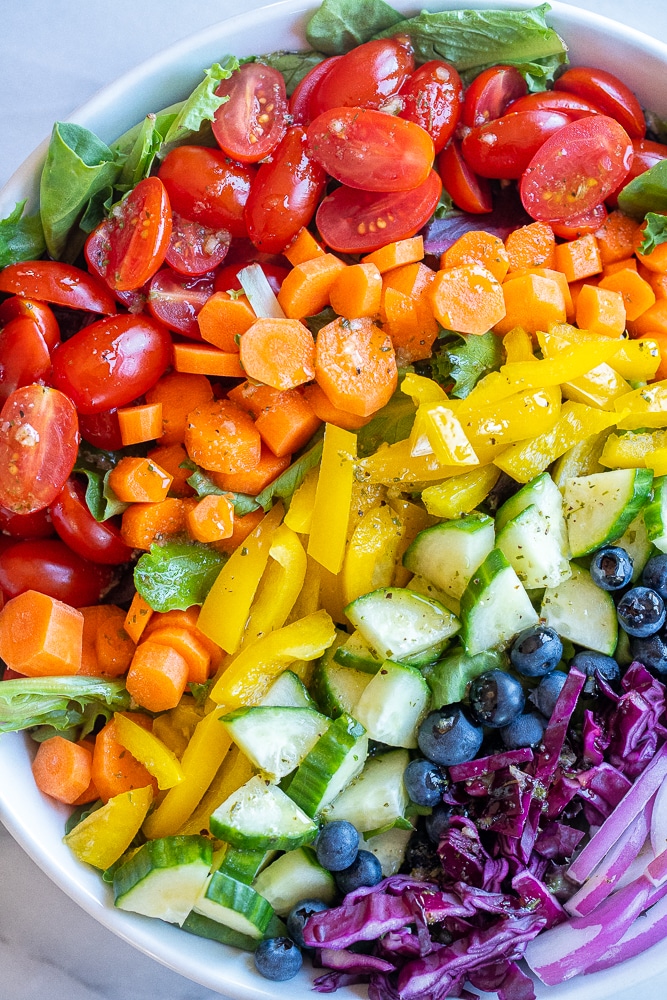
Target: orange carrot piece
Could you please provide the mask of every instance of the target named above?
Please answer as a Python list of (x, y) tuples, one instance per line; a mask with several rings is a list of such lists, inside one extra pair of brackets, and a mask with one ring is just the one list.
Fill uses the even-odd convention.
[[(638, 273), (638, 263), (635, 257), (629, 257), (603, 264), (602, 276), (606, 277), (614, 274), (621, 270), (630, 269)], [(650, 283), (650, 279), (643, 276), (642, 277)]]
[(241, 472), (256, 468), (261, 456), (261, 438), (250, 416), (229, 399), (219, 399), (199, 406), (190, 412), (185, 434), (185, 447), (190, 458), (205, 469), (226, 473)]
[(302, 227), (289, 245), (282, 252), (292, 265), (296, 266), (305, 262), (325, 255), (326, 251), (310, 232), (307, 228)]
[(588, 234), (575, 240), (557, 245), (555, 253), (555, 268), (565, 274), (568, 282), (572, 282), (588, 278), (602, 272), (602, 262), (597, 239), (593, 234)]
[(230, 538), (218, 542), (212, 543), (213, 548), (223, 553), (230, 554), (237, 549), (254, 530), (265, 516), (265, 511), (260, 508), (241, 517), (234, 517), (233, 531)]
[(322, 423), (305, 398), (303, 390), (299, 388), (283, 391), (277, 390), (265, 385), (254, 385), (246, 381), (228, 392), (228, 398), (255, 417), (255, 427), (264, 443), (277, 457), (281, 458), (301, 449), (308, 441)]
[(374, 317), (379, 314), (383, 289), (382, 275), (374, 263), (361, 263), (350, 266), (338, 274), (330, 290), (330, 305), (338, 315), (350, 319), (365, 317)]
[(83, 616), (80, 611), (47, 595), (33, 590), (29, 590), (9, 600), (0, 613), (0, 657), (9, 668), (22, 675), (31, 677), (44, 676), (73, 675), (80, 670), (82, 656)]
[(426, 331), (421, 321), (418, 300), (390, 286), (385, 289), (384, 302), (385, 328), (391, 339), (400, 366), (406, 366), (417, 360), (421, 360), (430, 357), (433, 343), (437, 335), (437, 325), (431, 311), (432, 326)]
[(436, 272), (422, 263), (413, 263), (396, 268), (384, 274), (383, 279), (383, 303), (381, 309), (381, 320), (385, 320), (384, 299), (390, 287), (414, 299), (419, 324), (425, 337), (436, 337), (439, 328), (433, 312), (430, 294), (432, 285)]
[(583, 288), (588, 285), (596, 286), (599, 279), (597, 276), (593, 276), (593, 277), (579, 281), (569, 283), (570, 293), (576, 316), (576, 308), (579, 296)]
[(568, 322), (574, 322), (575, 310), (570, 286), (564, 274), (560, 271), (548, 268), (529, 268), (527, 269), (509, 272), (506, 280), (512, 280), (526, 274), (532, 274), (555, 280), (560, 288), (565, 302), (566, 316)]
[(502, 282), (509, 268), (509, 257), (502, 240), (496, 236), (482, 230), (465, 232), (441, 257), (440, 264), (442, 268), (447, 268), (467, 264), (480, 264), (492, 273), (497, 280)]
[(340, 409), (365, 417), (375, 412), (388, 402), (397, 386), (398, 376), (395, 353), (388, 336), (368, 318), (347, 321), (339, 318), (321, 329), (316, 340), (316, 380), (331, 402)]
[(124, 456), (109, 474), (109, 485), (120, 501), (125, 503), (142, 502), (159, 502), (165, 499), (171, 484), (171, 476), (162, 468), (147, 458)]
[(71, 803), (74, 807), (95, 802), (100, 798), (99, 793), (92, 778), (92, 760), (95, 742), (93, 738), (89, 737), (79, 741), (78, 745), (84, 747), (90, 753), (91, 763), (91, 779), (86, 789)]
[(166, 626), (152, 631), (150, 641), (176, 650), (186, 662), (188, 667), (188, 683), (202, 684), (206, 681), (210, 672), (211, 657), (206, 647), (195, 634), (194, 630), (183, 627), (171, 626)]
[(667, 273), (667, 243), (657, 244), (650, 253), (646, 254), (642, 253), (639, 249), (643, 242), (644, 238), (644, 231), (648, 223), (642, 223), (637, 231), (634, 244), (634, 251), (637, 258), (648, 270), (657, 273)]
[[(147, 639), (155, 630), (174, 627), (189, 629), (209, 654), (212, 669), (216, 669), (222, 659), (223, 654), (219, 646), (202, 633), (198, 628), (197, 624), (200, 612), (200, 607), (195, 605), (184, 610), (176, 609), (166, 612), (155, 612), (147, 626), (144, 634)], [(248, 535), (252, 529), (248, 527), (247, 531)], [(264, 511), (258, 513), (263, 516)]]
[(593, 285), (585, 285), (578, 296), (576, 308), (576, 323), (579, 328), (608, 337), (621, 337), (625, 331), (626, 323), (626, 315), (623, 297), (620, 291), (609, 290)]
[(317, 383), (304, 387), (303, 393), (306, 400), (320, 420), (351, 431), (357, 430), (369, 422), (370, 416), (364, 417), (353, 414), (337, 407), (331, 402)]
[(188, 680), (188, 662), (174, 647), (162, 645), (152, 638), (143, 641), (137, 647), (126, 680), (126, 688), (137, 704), (153, 712), (165, 711), (176, 707), (185, 690)]
[(147, 459), (162, 468), (173, 479), (168, 492), (174, 497), (189, 497), (194, 495), (194, 490), (186, 480), (192, 475), (192, 469), (184, 466), (189, 460), (183, 444), (179, 443), (158, 446), (147, 453)]
[(248, 377), (279, 390), (291, 389), (310, 381), (314, 378), (315, 343), (312, 335), (306, 326), (297, 319), (263, 318), (257, 320), (243, 336), (240, 343), (240, 358), (243, 369)]
[(503, 336), (516, 326), (520, 326), (532, 334), (539, 330), (547, 330), (552, 323), (563, 323), (566, 319), (566, 308), (563, 293), (557, 281), (551, 278), (540, 276), (529, 271), (516, 278), (508, 278), (501, 287), (504, 298), (505, 316), (494, 325), (494, 331)]
[(617, 210), (610, 213), (595, 234), (603, 266), (613, 263), (632, 256), (640, 225), (633, 219)]
[(124, 628), (133, 643), (138, 643), (145, 629), (148, 625), (154, 613), (153, 610), (143, 597), (137, 592), (135, 592), (124, 621)]
[(221, 377), (240, 378), (244, 377), (245, 373), (240, 364), (238, 352), (227, 352), (211, 346), (193, 343), (173, 343), (174, 369), (179, 372)]
[(652, 272), (645, 268), (641, 268), (645, 273), (639, 275), (649, 282), (654, 292), (657, 299), (667, 298), (667, 274)]
[(655, 337), (667, 335), (667, 298), (657, 298), (655, 303), (641, 314), (637, 319), (627, 323), (629, 332), (633, 338), (644, 337)]
[(622, 295), (625, 308), (626, 318), (631, 321), (635, 320), (656, 301), (656, 296), (650, 284), (639, 275), (635, 269), (625, 267), (603, 277), (598, 284), (599, 288), (618, 292)]
[(484, 334), (502, 320), (505, 314), (505, 302), (503, 296), (503, 287), (487, 269), (477, 264), (468, 264), (440, 271), (436, 273), (431, 289), (433, 309), (436, 318), (444, 328), (466, 334)]
[[(96, 736), (93, 754), (91, 777), (104, 804), (111, 798), (124, 792), (151, 785), (156, 793), (158, 784), (144, 766), (117, 740), (115, 723), (112, 718)], [(151, 720), (142, 713), (124, 713), (134, 722), (149, 730), (152, 726)]]
[(322, 310), (329, 302), (330, 289), (339, 272), (348, 266), (333, 254), (327, 253), (321, 256), (307, 260), (296, 266), (285, 277), (277, 297), (280, 305), (288, 318), (299, 319), (314, 315)]
[(414, 263), (422, 260), (424, 256), (423, 238), (419, 236), (393, 242), (363, 257), (361, 263), (374, 263), (381, 273), (391, 270), (402, 265)]
[(72, 804), (85, 792), (91, 783), (92, 765), (92, 753), (88, 748), (59, 736), (54, 736), (41, 743), (32, 764), (32, 772), (37, 786), (42, 792), (63, 803)]
[(121, 533), (126, 543), (134, 548), (149, 550), (152, 544), (160, 544), (172, 538), (186, 533), (186, 515), (189, 508), (195, 501), (191, 499), (168, 498), (158, 503), (133, 503), (122, 514)]
[(183, 444), (187, 414), (198, 405), (213, 400), (213, 391), (209, 380), (203, 375), (180, 372), (171, 372), (162, 376), (146, 394), (146, 400), (150, 403), (162, 403), (162, 427), (159, 437), (159, 445)]
[(263, 444), (259, 463), (254, 469), (239, 473), (227, 474), (212, 472), (211, 477), (216, 485), (221, 489), (232, 492), (244, 493), (255, 496), (276, 479), (289, 465), (291, 461), (291, 454), (287, 454), (280, 457), (276, 456), (267, 446)]
[(202, 338), (209, 343), (226, 352), (238, 353), (238, 339), (254, 323), (257, 318), (245, 295), (233, 296), (226, 291), (219, 291), (213, 293), (203, 306), (197, 316), (197, 321)]
[(505, 248), (508, 256), (509, 270), (517, 270), (525, 268), (538, 267), (554, 268), (555, 239), (553, 231), (548, 224), (541, 222), (535, 222), (520, 228), (509, 234), (505, 242)]
[(80, 608), (84, 618), (83, 635), (83, 644), (84, 654), (79, 675), (115, 677), (121, 676), (128, 670), (135, 648), (135, 644), (126, 631), (125, 624), (126, 613), (116, 605), (106, 604)]
[(162, 403), (149, 403), (128, 407), (118, 408), (117, 413), (123, 446), (128, 446), (154, 440), (159, 437), (162, 431)]
[(220, 540), (231, 536), (233, 528), (234, 507), (228, 499), (221, 495), (211, 494), (202, 498), (187, 514), (186, 520), (188, 532), (194, 540), (206, 543)]

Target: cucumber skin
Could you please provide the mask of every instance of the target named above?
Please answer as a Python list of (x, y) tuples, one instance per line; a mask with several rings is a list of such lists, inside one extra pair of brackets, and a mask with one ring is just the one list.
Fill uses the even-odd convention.
[[(287, 834), (278, 831), (262, 833), (245, 832), (232, 825), (217, 815), (229, 799), (210, 816), (210, 828), (213, 835), (237, 848), (249, 850), (292, 850), (311, 842), (316, 838), (318, 830), (317, 825), (311, 821), (309, 825), (303, 824), (301, 831)], [(271, 786), (275, 789), (275, 793), (306, 819), (310, 820), (284, 792), (276, 786)], [(251, 782), (259, 780), (255, 777), (229, 798), (233, 798)], [(263, 781), (264, 785), (269, 786), (269, 782)]]
[[(332, 724), (324, 735), (298, 768), (289, 787), (288, 794), (307, 815), (316, 816), (321, 807), (323, 795), (313, 794), (313, 784), (310, 773), (320, 777), (326, 774), (330, 769), (330, 750), (321, 746), (322, 742), (327, 743), (336, 738), (341, 749), (338, 767), (365, 735), (366, 731), (363, 725), (349, 715), (343, 713)], [(365, 754), (359, 770), (363, 767), (367, 754)], [(333, 778), (334, 771), (329, 777)]]
[(470, 656), (462, 650), (458, 651), (432, 665), (424, 668), (423, 675), (431, 689), (433, 708), (438, 708), (464, 700), (468, 686), (474, 678), (491, 669), (507, 670), (509, 666), (507, 655), (499, 651), (489, 650)]
[[(646, 505), (654, 480), (653, 470), (645, 468), (638, 468), (634, 470), (633, 491), (631, 498), (625, 506), (614, 526), (614, 530), (610, 532), (602, 539), (596, 538), (592, 544), (588, 544), (583, 550), (575, 552), (572, 546), (572, 558), (578, 558), (593, 553), (603, 546), (612, 542), (620, 537), (639, 513)], [(566, 519), (568, 526), (568, 537), (570, 537), (569, 525), (570, 517), (566, 515)], [(604, 475), (607, 473), (601, 473), (597, 475)]]
[[(552, 481), (549, 472), (543, 472), (523, 486), (500, 507), (495, 516), (495, 524), (496, 536), (506, 524), (520, 514), (527, 507), (537, 503), (539, 496), (544, 493), (547, 480)], [(532, 495), (533, 499), (529, 499)]]
[(258, 945), (260, 939), (254, 939), (201, 914), (192, 911), (188, 916), (182, 926), (182, 930), (196, 936), (212, 940), (250, 952), (254, 952)]
[[(210, 878), (204, 897), (206, 903), (220, 906), (235, 911), (256, 927), (258, 940), (264, 935), (273, 915), (273, 909), (268, 901), (258, 894), (249, 884), (239, 881), (217, 870)], [(252, 919), (246, 915), (249, 906), (256, 916)]]
[[(500, 573), (509, 570), (521, 585), (508, 560), (499, 549), (493, 549), (471, 579), (461, 599), (462, 637), (464, 648), (468, 650), (474, 650), (475, 615), (471, 623), (471, 615), (483, 597), (488, 588)], [(522, 628), (535, 623), (537, 616), (535, 612), (535, 616), (526, 621)], [(468, 653), (474, 655), (483, 650)]]
[(649, 538), (660, 552), (667, 552), (667, 475), (655, 479), (653, 485), (654, 491), (653, 498), (644, 509), (644, 520)]
[(253, 881), (266, 858), (268, 852), (262, 851), (250, 851), (229, 847), (217, 871), (238, 881), (249, 885)]
[(133, 857), (115, 871), (113, 879), (114, 903), (130, 891), (155, 869), (167, 869), (201, 860), (211, 866), (213, 859), (212, 841), (199, 835), (176, 835), (146, 842)]

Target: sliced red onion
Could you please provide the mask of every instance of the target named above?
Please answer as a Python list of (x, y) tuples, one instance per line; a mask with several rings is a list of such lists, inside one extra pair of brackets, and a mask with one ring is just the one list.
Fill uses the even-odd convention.
[(667, 885), (663, 885), (660, 890), (656, 890), (655, 897), (656, 901), (640, 918), (636, 920), (620, 940), (613, 946), (597, 961), (585, 971), (586, 974), (601, 971), (633, 957), (658, 944), (664, 946), (664, 939), (667, 935)]
[(654, 804), (650, 827), (650, 838), (654, 854), (657, 856), (667, 849), (667, 781), (664, 781), (658, 790)]
[(260, 264), (252, 263), (239, 271), (237, 276), (252, 308), (258, 318), (285, 318), (285, 314), (276, 297)]

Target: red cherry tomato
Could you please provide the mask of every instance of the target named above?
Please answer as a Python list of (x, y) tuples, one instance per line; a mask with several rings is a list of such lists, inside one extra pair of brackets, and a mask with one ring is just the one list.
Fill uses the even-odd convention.
[(569, 123), (570, 119), (562, 113), (547, 111), (526, 111), (515, 113), (510, 113), (471, 130), (462, 141), (462, 153), (467, 163), (477, 175), (494, 179), (519, 179), (534, 156), (545, 141)]
[(79, 428), (81, 436), (84, 440), (98, 448), (109, 451), (116, 451), (124, 447), (116, 408), (109, 410), (94, 414), (79, 414)]
[(114, 571), (113, 567), (94, 563), (81, 558), (59, 539), (18, 541), (0, 554), (0, 589), (8, 600), (28, 590), (36, 590), (75, 607), (84, 607), (98, 603), (112, 581)]
[(644, 138), (646, 131), (646, 125), (641, 105), (632, 91), (614, 75), (606, 71), (590, 67), (572, 67), (556, 80), (553, 88), (558, 91), (567, 91), (593, 103), (606, 115), (616, 120), (625, 130), (631, 138)]
[(126, 545), (117, 526), (110, 521), (98, 522), (92, 515), (86, 503), (84, 487), (75, 479), (69, 478), (56, 498), (50, 508), (53, 525), (61, 540), (76, 554), (93, 562), (108, 565), (118, 565), (129, 561), (132, 556), (132, 549)]
[(483, 71), (474, 79), (466, 91), (461, 118), (463, 124), (469, 127), (479, 126), (504, 114), (509, 104), (527, 93), (527, 85), (524, 78), (515, 66), (499, 65)]
[(588, 212), (575, 218), (570, 219), (568, 223), (554, 221), (550, 224), (555, 236), (567, 240), (572, 240), (596, 232), (604, 222), (608, 213), (604, 202), (597, 205)]
[(439, 154), (437, 165), (443, 186), (458, 208), (468, 213), (475, 214), (490, 213), (493, 209), (493, 203), (490, 182), (485, 178), (477, 176), (464, 159), (461, 150), (461, 143), (455, 139)]
[[(214, 291), (236, 291), (241, 290), (242, 286), (237, 273), (246, 266), (248, 262), (239, 262), (221, 268), (216, 274), (214, 282)], [(289, 272), (289, 268), (269, 262), (262, 262), (261, 267), (273, 292), (277, 294), (281, 287), (283, 281)]]
[(0, 303), (0, 327), (6, 325), (13, 319), (23, 316), (32, 319), (36, 324), (46, 343), (48, 350), (51, 351), (60, 341), (60, 332), (58, 322), (53, 312), (47, 304), (40, 301), (14, 296)]
[(45, 538), (53, 536), (54, 528), (48, 508), (44, 508), (29, 514), (18, 514), (0, 506), (0, 530), (2, 534), (1, 539), (5, 536), (10, 536), (12, 540), (34, 538)]
[(0, 402), (4, 402), (14, 390), (45, 378), (49, 372), (51, 361), (48, 348), (36, 322), (27, 316), (18, 316), (0, 330)]
[(0, 291), (71, 308), (110, 315), (116, 312), (116, 306), (112, 295), (108, 288), (95, 277), (71, 265), (49, 260), (10, 264), (0, 272)]
[(222, 81), (216, 90), (216, 95), (229, 98), (216, 112), (212, 125), (213, 134), (220, 148), (231, 158), (242, 163), (254, 163), (268, 156), (277, 146), (285, 132), (288, 107), (284, 79), (279, 70), (256, 62), (243, 64), (228, 80)]
[(231, 237), (227, 230), (208, 227), (197, 221), (192, 221), (174, 213), (172, 217), (173, 223), (171, 238), (164, 261), (180, 274), (188, 276), (198, 276), (214, 270), (224, 259), (228, 251)]
[(147, 391), (157, 380), (171, 362), (172, 347), (170, 334), (163, 325), (146, 316), (119, 315), (101, 320), (83, 329), (55, 350), (52, 357), (52, 384), (71, 398), (80, 412), (90, 414), (128, 404)]
[(633, 156), (631, 140), (623, 128), (613, 119), (602, 114), (580, 119), (565, 126), (543, 144), (527, 168), (520, 182), (520, 192), (523, 205), (530, 216), (538, 221), (570, 223), (589, 212), (612, 192), (627, 175)]
[(213, 278), (211, 274), (188, 278), (168, 268), (162, 268), (151, 280), (148, 298), (148, 308), (152, 315), (170, 329), (192, 340), (202, 340), (196, 316), (213, 291)]
[(399, 36), (389, 39), (372, 40), (356, 47), (338, 60), (328, 73), (323, 77), (315, 89), (310, 102), (310, 111), (313, 118), (326, 111), (341, 107), (381, 108), (392, 97), (398, 93), (408, 76), (414, 69), (414, 60), (411, 42), (407, 36)]
[(89, 234), (84, 246), (84, 254), (89, 271), (100, 279), (110, 291), (116, 300), (132, 313), (138, 313), (143, 311), (146, 302), (146, 298), (143, 290), (120, 290), (112, 288), (106, 279), (108, 264), (109, 243), (105, 225), (101, 224)]
[(433, 140), (422, 128), (412, 122), (377, 111), (357, 108), (335, 108), (318, 116), (307, 129), (308, 147), (311, 156), (333, 177), (347, 186), (375, 192), (390, 192), (411, 190), (424, 183), (430, 172), (434, 158)]
[(292, 117), (294, 124), (305, 125), (309, 124), (313, 116), (310, 111), (311, 97), (324, 77), (329, 73), (333, 66), (343, 56), (332, 56), (315, 65), (303, 78), (295, 88), (289, 100), (289, 112)]
[(606, 200), (609, 207), (616, 208), (618, 201), (618, 195), (624, 186), (632, 180), (662, 160), (667, 158), (667, 145), (644, 139), (633, 139), (632, 144), (634, 154), (630, 170), (619, 186)]
[(215, 229), (227, 229), (233, 237), (246, 236), (246, 231), (243, 216), (243, 211), (256, 170), (250, 165), (231, 162), (222, 151), (196, 146), (181, 146), (171, 151), (165, 158), (158, 173), (167, 190), (173, 211), (189, 219), (193, 219)]
[(407, 238), (416, 234), (435, 211), (442, 189), (441, 181), (435, 171), (431, 171), (425, 182), (417, 188), (405, 192), (377, 194), (340, 186), (321, 202), (316, 217), (317, 226), (324, 241), (335, 251), (348, 253), (362, 253), (376, 250), (390, 242)]
[(603, 113), (599, 107), (584, 99), (568, 92), (546, 91), (528, 94), (511, 103), (506, 109), (505, 113), (510, 113), (522, 111), (558, 111), (566, 114), (573, 120), (590, 115)]
[(436, 154), (444, 147), (451, 137), (458, 123), (463, 99), (463, 87), (458, 73), (454, 67), (440, 60), (433, 60), (424, 64), (412, 73), (401, 89), (400, 94), (403, 101), (403, 108), (399, 113), (401, 117), (421, 126), (432, 138)]
[(16, 390), (5, 402), (0, 413), (0, 504), (14, 513), (27, 514), (47, 507), (57, 495), (71, 472), (76, 460), (79, 438), (77, 414), (72, 402), (67, 396), (55, 389), (39, 385), (30, 385)]
[(269, 162), (261, 166), (252, 187), (245, 211), (245, 220), (249, 236), (258, 249), (271, 253), (278, 253), (289, 243), (300, 229), (311, 221), (326, 183), (326, 176), (322, 168), (309, 152), (305, 130), (300, 125), (289, 129), (280, 145)]

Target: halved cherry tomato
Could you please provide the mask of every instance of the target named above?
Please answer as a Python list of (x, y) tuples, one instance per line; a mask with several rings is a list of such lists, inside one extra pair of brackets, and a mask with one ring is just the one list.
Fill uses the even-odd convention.
[(313, 116), (310, 111), (311, 97), (324, 77), (329, 73), (333, 66), (342, 56), (331, 56), (315, 65), (303, 78), (295, 88), (289, 100), (289, 112), (292, 117), (294, 124), (305, 125), (309, 124)]
[(558, 112), (546, 111), (526, 111), (515, 113), (509, 113), (471, 130), (462, 140), (462, 155), (475, 174), (493, 179), (519, 179), (534, 156), (545, 141), (570, 122), (568, 116)]
[(94, 563), (80, 557), (59, 539), (18, 541), (0, 554), (0, 589), (8, 600), (28, 590), (34, 589), (74, 607), (84, 607), (98, 603), (113, 579), (113, 567)]
[(13, 540), (33, 538), (45, 538), (53, 536), (55, 532), (48, 508), (44, 508), (28, 514), (18, 514), (0, 506), (0, 529), (2, 536), (10, 536)]
[(100, 320), (86, 327), (58, 347), (53, 353), (52, 384), (72, 399), (80, 413), (90, 414), (128, 404), (147, 391), (157, 380), (171, 362), (172, 346), (170, 334), (162, 324), (147, 316), (121, 315)]
[(227, 229), (233, 237), (246, 236), (246, 231), (243, 216), (243, 211), (256, 170), (251, 166), (230, 161), (222, 151), (199, 146), (181, 146), (171, 151), (165, 158), (159, 170), (158, 175), (166, 187), (172, 207), (172, 211), (216, 229)]
[(143, 311), (146, 301), (146, 297), (142, 289), (128, 290), (120, 290), (112, 288), (106, 279), (106, 275), (108, 264), (109, 243), (105, 226), (101, 224), (89, 234), (84, 246), (84, 254), (89, 270), (101, 280), (109, 289), (116, 300), (132, 313), (138, 313)]
[(124, 447), (116, 407), (96, 414), (79, 414), (79, 428), (81, 436), (84, 440), (98, 448), (109, 451), (116, 451)]
[(69, 478), (50, 507), (51, 518), (56, 531), (62, 541), (76, 554), (93, 562), (108, 565), (118, 565), (129, 561), (132, 556), (132, 549), (127, 546), (115, 524), (110, 521), (98, 522), (91, 513), (86, 503), (84, 487), (74, 478)]
[(212, 125), (213, 134), (220, 148), (233, 159), (243, 163), (254, 163), (264, 158), (274, 150), (281, 140), (286, 128), (286, 115), (288, 108), (284, 79), (278, 70), (258, 62), (244, 64), (216, 89), (216, 96), (229, 98), (216, 112)]
[(408, 77), (400, 92), (403, 103), (402, 109), (399, 113), (400, 117), (420, 125), (432, 138), (436, 154), (444, 147), (451, 137), (458, 123), (463, 99), (463, 87), (459, 74), (453, 66), (440, 60), (431, 60), (420, 67)]
[(168, 268), (162, 268), (151, 280), (148, 296), (148, 308), (152, 315), (171, 329), (192, 340), (202, 340), (196, 316), (213, 291), (213, 275), (209, 274), (188, 278)]
[(506, 109), (505, 113), (510, 113), (522, 111), (558, 111), (566, 114), (573, 120), (593, 114), (599, 114), (603, 113), (600, 108), (588, 101), (569, 92), (549, 91), (545, 91), (528, 94), (511, 103)]
[(0, 402), (4, 402), (14, 390), (45, 378), (49, 372), (51, 361), (48, 348), (36, 322), (27, 316), (18, 316), (0, 330)]
[(589, 212), (612, 192), (627, 175), (632, 162), (633, 152), (632, 143), (626, 131), (613, 119), (603, 115), (598, 115), (580, 119), (565, 126), (543, 144), (524, 173), (520, 183), (520, 196), (525, 209), (531, 217), (539, 221), (570, 223)]
[[(227, 265), (217, 271), (214, 282), (214, 291), (236, 291), (241, 290), (242, 286), (238, 276), (239, 271), (246, 267), (248, 262), (237, 262), (239, 263)], [(268, 261), (261, 264), (262, 269), (273, 292), (278, 293), (285, 278), (289, 272), (289, 268)]]
[(245, 210), (245, 219), (248, 233), (256, 248), (271, 253), (278, 253), (290, 242), (302, 226), (306, 226), (312, 219), (326, 183), (325, 172), (309, 151), (304, 128), (299, 125), (289, 129), (270, 162), (262, 165), (253, 184)]
[(424, 183), (431, 169), (434, 158), (433, 140), (421, 127), (411, 122), (379, 111), (348, 107), (332, 109), (318, 116), (307, 129), (309, 154), (333, 177), (349, 187), (375, 192), (390, 192), (411, 190)]
[(435, 211), (442, 189), (442, 184), (437, 173), (431, 171), (425, 182), (417, 188), (405, 192), (379, 193), (364, 192), (344, 186), (336, 189), (320, 203), (316, 217), (317, 226), (324, 241), (334, 250), (347, 253), (371, 252), (390, 242), (414, 236)]
[(630, 170), (617, 189), (606, 198), (608, 207), (615, 208), (618, 203), (618, 195), (624, 186), (662, 160), (667, 158), (667, 145), (649, 140), (643, 139), (632, 139), (632, 145), (634, 154)]
[(567, 240), (573, 240), (585, 235), (597, 232), (607, 217), (608, 213), (604, 201), (583, 215), (570, 219), (567, 223), (554, 221), (550, 224), (555, 236)]
[(171, 237), (164, 261), (177, 272), (187, 276), (198, 276), (214, 270), (224, 259), (228, 251), (231, 238), (229, 231), (205, 226), (200, 221), (191, 221), (173, 212), (172, 219), (173, 223)]
[(414, 60), (412, 46), (408, 36), (397, 36), (390, 39), (372, 40), (356, 47), (342, 57), (321, 80), (315, 89), (310, 102), (310, 110), (313, 117), (336, 107), (357, 107), (379, 109), (391, 98), (399, 92), (408, 76), (414, 69)]
[(466, 90), (461, 118), (463, 124), (469, 127), (479, 126), (504, 114), (509, 104), (527, 93), (527, 85), (524, 78), (516, 67), (507, 65), (498, 65), (483, 71), (475, 78)]
[(606, 115), (616, 120), (625, 130), (631, 138), (643, 138), (646, 133), (646, 125), (641, 105), (632, 91), (612, 73), (596, 68), (579, 66), (570, 68), (558, 78), (554, 84), (554, 89), (558, 91), (566, 91), (592, 102)]
[(0, 505), (15, 513), (26, 514), (47, 507), (57, 495), (70, 474), (76, 460), (79, 441), (77, 413), (71, 400), (59, 390), (35, 384), (17, 389), (5, 402), (0, 413)]
[(60, 332), (58, 322), (51, 308), (45, 303), (39, 301), (18, 296), (14, 296), (0, 303), (0, 327), (6, 325), (13, 319), (22, 316), (32, 319), (36, 324), (45, 341), (50, 352), (60, 341)]
[(437, 167), (443, 186), (459, 209), (472, 214), (484, 214), (493, 210), (492, 192), (489, 180), (476, 175), (464, 159), (461, 150), (461, 143), (454, 138), (438, 156)]
[(10, 264), (0, 272), (0, 291), (75, 309), (110, 315), (116, 312), (116, 304), (108, 287), (95, 277), (70, 264), (48, 260), (41, 260)]

